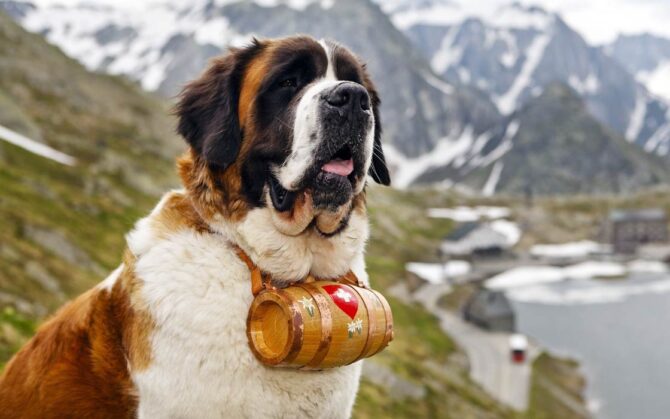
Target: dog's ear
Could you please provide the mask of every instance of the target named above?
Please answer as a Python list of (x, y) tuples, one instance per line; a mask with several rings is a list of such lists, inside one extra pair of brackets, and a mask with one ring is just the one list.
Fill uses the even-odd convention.
[(364, 78), (364, 84), (369, 94), (375, 122), (374, 140), (372, 162), (369, 170), (369, 174), (373, 179), (377, 183), (388, 186), (391, 182), (390, 177), (386, 163), (381, 141), (382, 129), (379, 107), (380, 107), (381, 101), (375, 88), (369, 76), (366, 71)]
[(260, 43), (254, 39), (253, 44), (243, 49), (233, 49), (225, 56), (214, 59), (200, 77), (186, 85), (180, 94), (175, 110), (178, 120), (177, 130), (197, 153), (203, 157), (210, 167), (223, 170), (229, 166), (237, 157), (242, 139), (242, 135), (238, 119), (238, 104), (244, 69), (250, 59), (260, 47)]

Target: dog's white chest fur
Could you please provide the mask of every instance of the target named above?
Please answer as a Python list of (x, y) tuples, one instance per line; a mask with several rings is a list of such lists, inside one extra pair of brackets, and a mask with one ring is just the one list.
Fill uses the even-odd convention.
[(135, 269), (141, 284), (140, 297), (148, 307), (157, 325), (151, 337), (151, 363), (147, 369), (131, 374), (139, 395), (139, 418), (257, 418), (276, 417), (349, 418), (358, 387), (361, 368), (361, 361), (349, 366), (314, 372), (265, 367), (255, 359), (248, 346), (246, 334), (246, 318), (252, 298), (247, 267), (239, 259), (225, 236), (216, 234), (201, 234), (185, 229), (158, 240), (148, 221), (141, 221), (128, 238), (130, 248), (138, 258)]

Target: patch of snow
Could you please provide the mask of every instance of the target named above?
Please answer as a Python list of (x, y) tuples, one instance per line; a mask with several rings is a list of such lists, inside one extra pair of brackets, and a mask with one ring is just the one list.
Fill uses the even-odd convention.
[(493, 47), (494, 43), (498, 40), (498, 37), (496, 31), (497, 30), (487, 27), (485, 28), (484, 29), (484, 37), (485, 35), (484, 47), (485, 49), (489, 49)]
[(511, 141), (518, 131), (519, 127), (520, 124), (518, 120), (513, 120), (507, 125), (504, 137), (503, 138), (502, 142), (511, 142)]
[(496, 148), (485, 156), (477, 155), (469, 162), (469, 166), (474, 167), (485, 167), (497, 161), (501, 158), (513, 148), (513, 144), (512, 140), (518, 131), (519, 127), (519, 123), (518, 120), (513, 120), (507, 125), (505, 133), (502, 140)]
[[(46, 34), (47, 40), (58, 46), (68, 55), (78, 60), (90, 70), (103, 70), (112, 74), (123, 74), (139, 81), (145, 89), (154, 90), (162, 84), (174, 57), (165, 47), (172, 40), (180, 36), (191, 37), (197, 44), (212, 45), (222, 48), (231, 45), (235, 46), (248, 41), (248, 34), (239, 34), (230, 28), (226, 19), (219, 16), (212, 18), (206, 17), (207, 2), (203, 0), (193, 3), (160, 0), (149, 2), (124, 2), (118, 4), (94, 5), (86, 3), (74, 4), (64, 7), (54, 4), (44, 5), (27, 14), (22, 23), (29, 31)], [(98, 39), (101, 32), (111, 28), (127, 33), (120, 38), (106, 43)], [(307, 6), (313, 0), (286, 0), (281, 3), (298, 8)], [(232, 3), (232, 0), (217, 0), (216, 5)], [(329, 2), (321, 1), (322, 7)]]
[(510, 246), (508, 237), (492, 228), (487, 224), (483, 224), (477, 226), (467, 234), (467, 238), (453, 240), (447, 239), (442, 242), (440, 249), (443, 254), (450, 255), (458, 255), (467, 256), (478, 250), (494, 248), (504, 249), (508, 249)]
[(195, 32), (195, 40), (200, 44), (210, 44), (222, 48), (226, 47), (225, 41), (229, 38), (228, 33), (230, 32), (229, 23), (227, 19), (223, 17), (219, 17), (205, 22), (200, 26), (199, 26)]
[(625, 138), (630, 142), (634, 142), (637, 138), (643, 125), (644, 120), (646, 113), (647, 106), (647, 102), (645, 96), (639, 90), (636, 95), (636, 99), (633, 111), (630, 116), (629, 122), (625, 134)]
[(644, 150), (648, 152), (648, 153), (657, 152), (661, 155), (660, 150), (662, 146), (666, 144), (670, 138), (670, 123), (666, 123), (658, 128), (651, 137), (648, 138), (644, 145)]
[(489, 81), (483, 78), (479, 78), (475, 84), (481, 90), (487, 90), (489, 87)]
[(46, 145), (28, 138), (5, 127), (0, 126), (0, 139), (19, 147), (20, 147), (32, 153), (46, 158), (68, 166), (73, 166), (77, 163), (75, 158), (52, 148)]
[(654, 261), (638, 259), (639, 260), (634, 260), (628, 263), (627, 267), (630, 272), (659, 273), (667, 273), (669, 270), (668, 265), (662, 262), (658, 261)]
[(593, 94), (597, 92), (600, 88), (600, 84), (599, 80), (595, 75), (591, 73), (583, 80), (577, 76), (573, 74), (569, 76), (568, 82), (571, 87), (581, 95), (589, 94)]
[(609, 247), (605, 245), (591, 241), (586, 240), (584, 241), (573, 242), (561, 244), (541, 244), (532, 246), (530, 250), (530, 254), (535, 257), (541, 257), (563, 259), (567, 259), (585, 257), (592, 254), (607, 252)]
[(540, 96), (544, 90), (542, 86), (535, 86), (531, 89), (530, 93), (533, 98)]
[(509, 297), (515, 301), (553, 305), (570, 305), (615, 303), (623, 301), (632, 296), (647, 294), (661, 294), (670, 292), (670, 279), (662, 279), (648, 282), (630, 284), (626, 281), (613, 283), (604, 283), (600, 281), (585, 281), (582, 286), (565, 290), (551, 285), (539, 285), (512, 289), (506, 293)]
[(463, 50), (460, 48), (452, 46), (459, 29), (459, 26), (455, 25), (450, 28), (442, 39), (440, 47), (433, 55), (431, 62), (431, 66), (436, 73), (441, 74), (452, 65), (458, 63), (462, 56)]
[(521, 266), (509, 270), (493, 277), (486, 281), (486, 287), (490, 289), (499, 290), (506, 290), (512, 288), (539, 284), (559, 282), (565, 279), (561, 268), (549, 266)]
[(491, 7), (490, 2), (466, 1), (459, 2), (447, 1), (419, 2), (413, 3), (389, 1), (385, 0), (375, 0), (392, 18), (393, 23), (401, 30), (406, 30), (416, 25), (445, 26), (461, 22), (468, 18), (478, 18), (485, 22), (488, 26), (518, 29), (528, 29), (543, 30), (553, 22), (553, 16), (539, 9), (527, 8), (516, 3), (499, 7)]
[(475, 155), (479, 155), (484, 147), (488, 142), (491, 138), (492, 134), (490, 131), (485, 131), (487, 132), (482, 133), (475, 141), (472, 147), (470, 154)]
[(471, 77), (470, 73), (466, 68), (460, 67), (459, 67), (457, 71), (459, 78), (460, 82), (461, 82), (466, 85), (470, 83)]
[(483, 196), (490, 196), (494, 195), (498, 183), (500, 179), (504, 164), (503, 162), (498, 161), (494, 165), (486, 182), (482, 191)]
[(446, 94), (449, 95), (453, 94), (454, 90), (453, 86), (429, 73), (422, 73), (423, 77), (426, 82), (430, 85), (441, 91)]
[(517, 223), (507, 220), (503, 219), (499, 219), (489, 223), (489, 225), (492, 229), (506, 237), (508, 245), (511, 247), (515, 245), (520, 241), (522, 234), (521, 228), (519, 227)]
[(157, 90), (165, 79), (167, 74), (167, 68), (171, 62), (173, 57), (172, 53), (166, 53), (155, 63), (147, 68), (141, 78), (141, 84), (144, 89), (151, 91)]
[(432, 284), (439, 284), (444, 283), (446, 278), (462, 276), (471, 272), (471, 265), (469, 262), (460, 260), (453, 260), (445, 263), (446, 264), (434, 263), (425, 263), (413, 262), (407, 263), (405, 267), (407, 271), (412, 273)]
[(299, 10), (303, 10), (312, 5), (313, 4), (319, 4), (321, 8), (326, 9), (330, 9), (333, 5), (335, 0), (254, 0), (254, 2), (260, 6), (265, 7), (275, 7), (279, 5), (284, 5), (293, 9)]
[(507, 50), (501, 55), (499, 60), (502, 65), (508, 68), (509, 68), (513, 67), (516, 62), (518, 58), (518, 54), (513, 51), (509, 50)]
[(495, 26), (499, 27), (521, 29), (534, 29), (540, 31), (544, 31), (552, 24), (554, 20), (553, 16), (538, 8), (527, 8), (517, 3), (513, 3), (499, 8), (488, 18)]
[(613, 277), (626, 276), (627, 270), (625, 266), (612, 262), (589, 261), (562, 268), (551, 266), (522, 266), (514, 268), (488, 279), (485, 284), (487, 288), (497, 290), (505, 290), (564, 281), (570, 279), (583, 279)]
[(646, 71), (638, 72), (636, 75), (637, 80), (641, 82), (653, 93), (667, 100), (670, 100), (670, 60), (661, 61), (652, 71)]
[(385, 154), (392, 166), (396, 168), (394, 175), (394, 185), (399, 188), (406, 188), (420, 176), (431, 168), (445, 166), (461, 155), (465, 153), (470, 149), (473, 142), (473, 131), (471, 126), (467, 126), (462, 132), (459, 137), (455, 138), (446, 137), (439, 140), (434, 149), (427, 153), (414, 158), (408, 158), (391, 146), (385, 144)]
[(519, 73), (509, 89), (506, 93), (496, 99), (496, 103), (498, 107), (503, 114), (508, 114), (514, 111), (517, 105), (517, 101), (522, 92), (530, 85), (532, 75), (543, 57), (545, 49), (551, 39), (549, 34), (542, 33), (535, 37), (527, 50), (525, 60)]
[(510, 209), (506, 207), (484, 206), (469, 207), (467, 206), (458, 206), (453, 208), (430, 208), (428, 211), (428, 216), (434, 218), (445, 218), (453, 220), (457, 222), (472, 222), (482, 220), (480, 219), (496, 220), (508, 217), (511, 215)]
[(406, 30), (413, 26), (418, 24), (437, 25), (447, 25), (460, 22), (467, 17), (467, 13), (460, 5), (450, 2), (445, 2), (442, 4), (433, 4), (428, 7), (412, 7), (408, 8), (404, 7), (392, 9), (391, 2), (376, 0), (386, 12), (390, 14), (394, 25), (401, 30)]
[(563, 268), (563, 272), (566, 278), (571, 279), (605, 278), (621, 277), (627, 274), (627, 270), (626, 267), (618, 263), (603, 261), (586, 261), (581, 263), (580, 263)]

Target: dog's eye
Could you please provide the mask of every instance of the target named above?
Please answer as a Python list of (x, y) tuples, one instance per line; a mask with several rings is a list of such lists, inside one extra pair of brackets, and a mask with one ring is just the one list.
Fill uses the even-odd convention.
[(292, 88), (297, 86), (297, 78), (293, 77), (292, 77), (281, 80), (278, 84), (278, 86), (282, 88)]

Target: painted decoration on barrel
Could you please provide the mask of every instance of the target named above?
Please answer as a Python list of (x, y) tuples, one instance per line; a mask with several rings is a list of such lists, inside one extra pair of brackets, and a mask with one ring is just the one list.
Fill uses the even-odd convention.
[(340, 285), (328, 285), (323, 287), (337, 306), (353, 320), (358, 310), (358, 300), (356, 296), (344, 287)]
[(362, 335), (363, 327), (363, 323), (361, 319), (359, 319), (348, 323), (348, 337), (349, 339), (353, 338), (356, 332), (359, 336)]
[(306, 297), (304, 297), (298, 301), (302, 304), (303, 308), (307, 311), (310, 317), (314, 317), (314, 312), (315, 308), (313, 303), (312, 300)]

